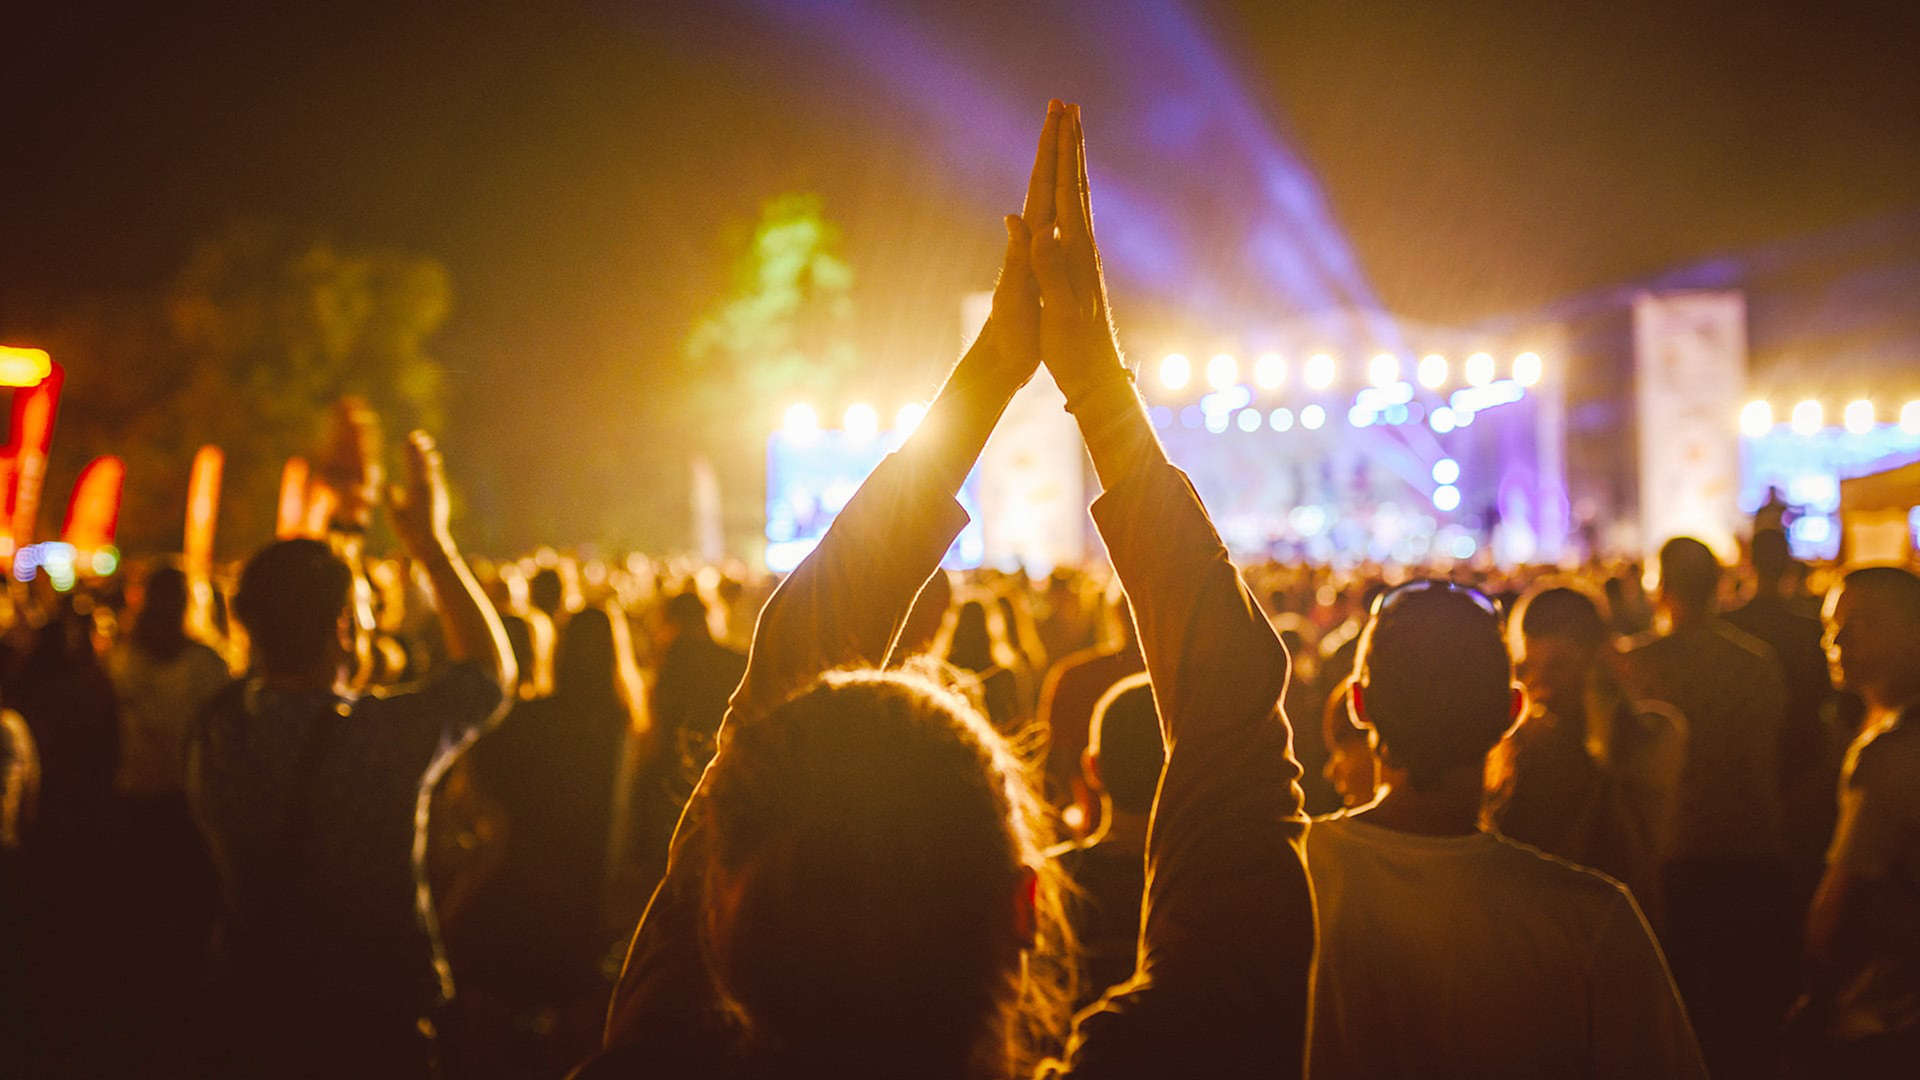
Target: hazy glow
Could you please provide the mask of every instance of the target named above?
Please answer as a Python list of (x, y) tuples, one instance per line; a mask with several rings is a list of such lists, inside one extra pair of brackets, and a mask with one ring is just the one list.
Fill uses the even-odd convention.
[(1305, 381), (1310, 388), (1316, 390), (1326, 390), (1332, 386), (1336, 377), (1335, 361), (1329, 353), (1315, 353), (1306, 362), (1304, 377)]
[(1442, 485), (1435, 490), (1432, 499), (1435, 508), (1443, 512), (1451, 512), (1459, 506), (1461, 499), (1460, 491), (1452, 485)]
[(1311, 404), (1302, 409), (1299, 416), (1301, 426), (1308, 430), (1318, 430), (1324, 425), (1326, 417), (1325, 409), (1317, 404)]
[(1431, 474), (1435, 483), (1443, 485), (1452, 485), (1459, 479), (1461, 472), (1458, 462), (1450, 458), (1442, 458), (1432, 466)]
[(789, 406), (785, 411), (782, 424), (783, 431), (790, 436), (803, 437), (817, 432), (819, 428), (818, 414), (810, 404), (800, 402)]
[(896, 437), (904, 439), (916, 430), (926, 414), (926, 406), (916, 401), (900, 406), (895, 415), (894, 430)]
[(1369, 365), (1369, 380), (1374, 387), (1386, 387), (1398, 381), (1400, 372), (1399, 358), (1390, 353), (1381, 353), (1373, 357)]
[(1290, 430), (1294, 425), (1294, 414), (1288, 409), (1283, 407), (1272, 410), (1268, 418), (1270, 427), (1277, 432), (1284, 432)]
[(1493, 380), (1495, 373), (1495, 365), (1492, 355), (1483, 351), (1469, 355), (1465, 363), (1464, 377), (1471, 386), (1485, 386)]
[(1262, 389), (1269, 390), (1278, 389), (1284, 384), (1286, 373), (1284, 358), (1277, 352), (1265, 352), (1258, 356), (1255, 363), (1255, 382)]
[(1901, 409), (1899, 422), (1902, 432), (1909, 435), (1920, 435), (1920, 400), (1906, 402)]
[(1742, 433), (1750, 437), (1758, 437), (1766, 434), (1774, 425), (1773, 411), (1770, 403), (1764, 400), (1755, 400), (1746, 404), (1742, 409), (1740, 415), (1740, 426)]
[(1431, 389), (1439, 389), (1445, 384), (1448, 374), (1446, 357), (1439, 354), (1428, 354), (1420, 360), (1417, 370), (1418, 380), (1422, 386)]
[(1181, 390), (1187, 386), (1191, 378), (1191, 364), (1184, 354), (1174, 353), (1166, 356), (1162, 361), (1160, 368), (1160, 380), (1163, 386), (1170, 390)]
[(879, 423), (877, 413), (872, 405), (863, 402), (849, 405), (843, 416), (843, 428), (848, 435), (857, 440), (864, 441), (872, 438), (877, 434)]
[(1222, 390), (1234, 385), (1238, 380), (1238, 368), (1236, 358), (1230, 354), (1221, 353), (1209, 358), (1206, 369), (1206, 380), (1209, 386), (1216, 390)]
[(1793, 408), (1790, 422), (1793, 430), (1798, 434), (1810, 435), (1819, 431), (1825, 422), (1823, 408), (1819, 400), (1807, 399), (1799, 402)]
[(1259, 430), (1263, 422), (1263, 417), (1259, 410), (1249, 408), (1243, 410), (1237, 415), (1236, 424), (1243, 432), (1251, 433)]
[(1843, 423), (1848, 431), (1855, 434), (1861, 434), (1872, 430), (1875, 425), (1875, 411), (1872, 402), (1866, 399), (1858, 399), (1848, 403), (1843, 410)]
[(0, 386), (11, 387), (31, 387), (43, 380), (51, 371), (50, 355), (42, 349), (8, 346), (0, 346)]
[(1434, 408), (1429, 417), (1429, 425), (1436, 434), (1447, 434), (1454, 430), (1456, 426), (1455, 417), (1451, 408), (1442, 404)]
[(1543, 365), (1541, 357), (1536, 352), (1523, 352), (1516, 356), (1513, 363), (1512, 378), (1523, 386), (1529, 387), (1539, 384), (1543, 374)]

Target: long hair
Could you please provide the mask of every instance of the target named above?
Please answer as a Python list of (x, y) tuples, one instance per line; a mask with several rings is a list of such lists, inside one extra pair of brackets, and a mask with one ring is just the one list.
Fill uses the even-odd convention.
[(554, 658), (554, 695), (596, 706), (616, 706), (629, 714), (640, 699), (638, 669), (631, 645), (631, 634), (623, 612), (590, 606), (573, 615), (559, 635)]
[(146, 655), (164, 663), (178, 656), (191, 641), (184, 628), (189, 602), (189, 583), (186, 575), (180, 568), (161, 564), (150, 571), (143, 584), (144, 601), (128, 635), (130, 641)]
[[(961, 698), (916, 671), (830, 673), (765, 716), (729, 727), (707, 778), (700, 812), (707, 818), (705, 864), (707, 922), (702, 937), (713, 983), (738, 1020), (754, 1057), (829, 1069), (835, 1075), (1007, 1076), (1024, 1070), (1057, 1045), (1071, 997), (1071, 943), (1061, 909), (1059, 880), (1045, 857), (1044, 816), (1026, 770), (988, 723)], [(1034, 937), (1023, 941), (1016, 926), (1014, 896), (1030, 880), (1034, 887)]]

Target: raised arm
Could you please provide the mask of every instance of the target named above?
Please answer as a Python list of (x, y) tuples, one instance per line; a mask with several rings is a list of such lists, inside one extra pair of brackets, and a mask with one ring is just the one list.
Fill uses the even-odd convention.
[(454, 661), (473, 661), (504, 690), (515, 685), (517, 664), (499, 618), (458, 551), (449, 529), (449, 504), (442, 458), (430, 435), (415, 430), (406, 441), (407, 481), (388, 490), (388, 504), (393, 526), (410, 558), (424, 569), (432, 587), (449, 658)]
[(1186, 476), (1166, 461), (1115, 344), (1098, 253), (1093, 241), (1083, 140), (1075, 107), (1057, 140), (1056, 229), (1033, 222), (1035, 272), (1043, 293), (1042, 353), (1079, 423), (1104, 491), (1092, 510), (1132, 607), (1169, 754), (1147, 842), (1148, 877), (1137, 976), (1080, 1020), (1061, 1071), (1076, 1077), (1136, 1075), (1179, 1059), (1197, 1075), (1299, 1075), (1302, 1066), (1315, 928), (1302, 850), (1305, 822), (1287, 723), (1278, 706), (1288, 675), (1288, 656), (1237, 572)]

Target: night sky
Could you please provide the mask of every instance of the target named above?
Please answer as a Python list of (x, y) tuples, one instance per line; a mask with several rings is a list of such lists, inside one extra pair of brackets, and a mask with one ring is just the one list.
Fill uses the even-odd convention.
[[(862, 353), (889, 370), (880, 398), (929, 391), (955, 348), (960, 293), (991, 284), (1002, 213), (1014, 208), (1047, 96), (1085, 103), (1096, 194), (1128, 256), (1114, 271), (1124, 339), (1132, 310), (1159, 335), (1241, 332), (1269, 314), (1311, 308), (1324, 274), (1290, 288), (1244, 271), (1237, 240), (1272, 233), (1324, 255), (1345, 249), (1363, 283), (1389, 311), (1454, 325), (1529, 309), (1691, 260), (1836, 227), (1920, 203), (1920, 4), (1816, 4), (853, 4), (729, 0), (707, 4), (488, 4), (181, 5), (135, 12), (70, 2), (10, 13), (0, 92), (1, 337), (52, 308), (164, 284), (195, 241), (240, 214), (317, 228), (345, 247), (394, 247), (441, 259), (453, 274), (456, 309), (432, 348), (456, 373), (449, 455), (480, 509), (517, 520), (492, 534), (506, 544), (619, 531), (661, 544), (685, 537), (684, 521), (633, 520), (672, 505), (634, 493), (684, 483), (685, 463), (648, 440), (639, 418), (694, 319), (726, 287), (732, 259), (720, 239), (753, 219), (762, 200), (785, 191), (819, 192), (855, 273)], [(1327, 230), (1306, 235), (1240, 176), (1271, 178), (1273, 160), (1325, 198)]]

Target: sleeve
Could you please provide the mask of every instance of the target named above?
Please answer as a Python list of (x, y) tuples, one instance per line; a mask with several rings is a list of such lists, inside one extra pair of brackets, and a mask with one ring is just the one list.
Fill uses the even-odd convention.
[[(817, 547), (776, 591), (760, 614), (742, 682), (730, 701), (723, 727), (759, 717), (824, 671), (855, 664), (882, 665), (918, 593), (969, 517), (920, 460), (899, 453), (883, 461), (841, 512)], [(644, 1043), (692, 1060), (707, 1052), (723, 1055), (725, 1026), (698, 951), (697, 929), (701, 915), (698, 883), (681, 852), (696, 843), (701, 825), (701, 791), (696, 788), (672, 841), (667, 872), (640, 920), (609, 1006), (604, 1042), (609, 1048)]]
[(1315, 923), (1303, 852), (1306, 823), (1287, 721), (1277, 706), (1288, 679), (1289, 658), (1229, 558), (1188, 479), (1152, 445), (1094, 507), (1094, 516), (1131, 603), (1168, 750), (1149, 835), (1145, 903), (1136, 977), (1080, 1019), (1057, 1074), (1077, 1077), (1147, 1075), (1167, 1060), (1190, 1061), (1194, 1075), (1299, 1076), (1303, 1070)]
[(1661, 950), (1639, 909), (1624, 889), (1616, 885), (1614, 898), (1595, 946), (1590, 993), (1590, 1050), (1594, 1066), (1592, 1075), (1601, 1078), (1706, 1078), (1706, 1068), (1693, 1031)]
[(449, 665), (429, 679), (411, 697), (411, 710), (423, 720), (423, 726), (435, 727), (437, 740), (447, 745), (459, 744), (487, 725), (504, 712), (506, 698), (501, 686), (479, 661), (461, 661)]
[(1882, 749), (1875, 741), (1862, 744), (1839, 789), (1839, 815), (1828, 853), (1828, 864), (1855, 881), (1883, 880), (1892, 874), (1913, 836), (1920, 835), (1919, 823), (1913, 819), (1914, 795), (1883, 767)]

